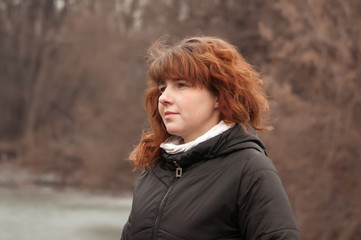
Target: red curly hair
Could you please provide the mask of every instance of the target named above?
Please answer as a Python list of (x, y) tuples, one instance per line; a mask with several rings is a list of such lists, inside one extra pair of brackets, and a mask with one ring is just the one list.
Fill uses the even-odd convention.
[(228, 122), (233, 122), (239, 124), (244, 128), (247, 124), (258, 130), (263, 130), (271, 128), (266, 122), (269, 111), (269, 104), (263, 87), (263, 83), (258, 74), (251, 65), (247, 63), (234, 46), (223, 40), (215, 37), (201, 36), (203, 37), (192, 37), (184, 39), (174, 46), (168, 46), (159, 40), (151, 46), (148, 53), (150, 66), (148, 72), (150, 86), (145, 94), (145, 107), (148, 113), (148, 120), (152, 129), (147, 131), (143, 131), (140, 142), (130, 155), (130, 158), (133, 162), (136, 168), (141, 168), (146, 169), (156, 162), (160, 159), (160, 144), (166, 140), (170, 135), (167, 131), (158, 110), (158, 99), (161, 94), (158, 88), (158, 84), (169, 78), (178, 78), (188, 80), (194, 87), (205, 87), (214, 93), (218, 96), (221, 120)]

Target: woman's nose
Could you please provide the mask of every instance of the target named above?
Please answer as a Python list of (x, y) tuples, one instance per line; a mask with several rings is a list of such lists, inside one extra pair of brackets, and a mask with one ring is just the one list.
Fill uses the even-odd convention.
[(169, 104), (173, 103), (172, 102), (170, 95), (170, 93), (168, 89), (166, 88), (162, 93), (159, 98), (159, 102), (164, 105)]

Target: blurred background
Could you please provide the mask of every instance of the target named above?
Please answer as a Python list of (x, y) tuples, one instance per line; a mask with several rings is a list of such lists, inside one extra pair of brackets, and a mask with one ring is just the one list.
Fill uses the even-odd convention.
[(361, 233), (361, 0), (276, 0), (272, 1), (252, 0), (28, 0), (0, 0), (0, 238), (5, 240), (22, 239), (87, 239), (118, 239), (130, 208), (132, 190), (139, 175), (138, 171), (133, 172), (127, 156), (138, 140), (143, 128), (147, 126), (142, 96), (146, 86), (146, 52), (152, 41), (166, 34), (172, 42), (194, 35), (214, 35), (225, 39), (236, 45), (244, 57), (261, 73), (271, 104), (274, 130), (260, 134), (279, 172), (293, 207), (304, 240), (357, 240)]

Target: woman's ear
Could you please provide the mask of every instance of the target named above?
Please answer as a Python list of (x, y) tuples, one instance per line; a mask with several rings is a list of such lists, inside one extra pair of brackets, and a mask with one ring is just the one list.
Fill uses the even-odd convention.
[(215, 103), (215, 108), (219, 108), (219, 97), (217, 96), (215, 100), (216, 100)]
[(217, 88), (211, 87), (210, 90), (212, 94), (215, 98), (215, 103), (214, 107), (217, 108), (219, 108), (219, 95), (220, 95), (218, 91), (215, 89)]

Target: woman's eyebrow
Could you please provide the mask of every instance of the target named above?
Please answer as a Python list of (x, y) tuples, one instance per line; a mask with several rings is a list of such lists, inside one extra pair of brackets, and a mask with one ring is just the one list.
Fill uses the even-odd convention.
[(176, 81), (188, 81), (186, 79), (182, 78), (176, 78), (172, 80)]
[(182, 81), (188, 81), (183, 78), (177, 77), (170, 77), (168, 78), (159, 80), (157, 83), (157, 86), (164, 85), (166, 85), (166, 82), (169, 81), (177, 82)]
[(165, 83), (165, 80), (161, 79), (163, 80), (159, 80), (157, 83), (157, 86), (162, 85), (166, 84)]

